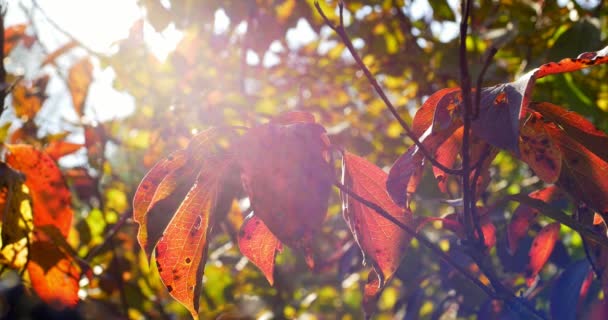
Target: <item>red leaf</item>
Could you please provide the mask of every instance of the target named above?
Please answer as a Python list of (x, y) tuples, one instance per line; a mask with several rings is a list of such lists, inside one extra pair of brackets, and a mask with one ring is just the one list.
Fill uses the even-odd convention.
[(64, 141), (51, 141), (44, 150), (52, 159), (56, 161), (60, 158), (64, 156), (75, 152), (84, 146), (82, 144), (72, 143)]
[[(425, 160), (424, 156), (415, 144), (409, 148), (407, 152), (402, 155), (398, 158), (390, 169), (386, 185), (386, 189), (394, 202), (400, 206), (404, 206), (408, 205), (409, 195), (416, 191), (418, 179), (411, 179), (414, 177), (420, 177), (423, 169)], [(455, 125), (449, 128), (438, 132), (432, 133), (428, 130), (419, 139), (431, 154), (449, 137), (450, 137), (457, 128)]]
[(460, 88), (445, 88), (434, 93), (426, 100), (422, 106), (416, 113), (412, 123), (412, 130), (417, 137), (421, 137), (427, 129), (433, 125), (435, 117), (436, 109), (438, 105), (448, 103), (454, 99), (460, 92)]
[(255, 213), (279, 240), (304, 254), (310, 267), (314, 264), (312, 253), (312, 239), (319, 230), (326, 214), (328, 200), (333, 179), (333, 171), (328, 162), (328, 141), (323, 127), (310, 123), (296, 123), (287, 125), (266, 124), (253, 128), (247, 133), (236, 147), (243, 185), (250, 199)]
[(608, 148), (605, 147), (608, 145), (608, 136), (602, 131), (598, 129), (589, 121), (584, 117), (575, 112), (570, 111), (559, 106), (546, 102), (540, 102), (538, 103), (533, 103), (529, 106), (534, 110), (540, 112), (546, 119), (556, 123), (572, 138), (576, 140), (605, 161), (608, 161)]
[[(482, 89), (481, 95), (479, 115), (472, 123), (472, 133), (498, 148), (505, 149), (519, 155), (518, 141), (519, 137), (519, 121), (523, 114), (522, 110), (527, 108), (534, 85), (536, 80), (550, 74), (570, 72), (591, 66), (608, 62), (608, 46), (602, 50), (594, 53), (583, 53), (576, 59), (565, 59), (557, 63), (549, 63), (531, 71), (514, 82), (502, 84)], [(450, 91), (448, 95), (444, 90), (442, 97), (436, 101), (436, 108), (433, 123), (433, 131), (440, 130), (459, 120), (462, 113), (462, 105), (459, 93)]]
[[(530, 224), (534, 221), (538, 214), (538, 210), (523, 204), (520, 204), (513, 214), (511, 221), (508, 226), (507, 233), (507, 238), (510, 251), (512, 255), (516, 252), (519, 241), (527, 235)], [(559, 194), (558, 188), (554, 186), (550, 186), (543, 189), (535, 191), (529, 194), (531, 198), (549, 202), (557, 198)]]
[[(490, 216), (481, 208), (477, 208), (478, 214), (483, 235), (484, 235), (484, 245), (489, 249), (493, 247), (496, 243), (496, 229), (494, 225), (491, 220)], [(424, 222), (438, 221), (442, 221), (443, 227), (457, 234), (459, 238), (464, 239), (466, 235), (465, 234), (465, 230), (463, 225), (458, 222), (456, 214), (450, 214), (443, 218), (430, 218)]]
[(269, 283), (273, 285), (274, 281), (273, 277), (276, 253), (281, 250), (281, 244), (260, 218), (251, 213), (244, 222), (239, 233), (238, 243), (241, 253), (245, 256), (262, 271)]
[[(378, 282), (377, 287), (381, 287), (392, 277), (408, 247), (411, 237), (396, 225), (361, 203), (343, 194), (344, 217), (367, 262), (371, 264), (378, 276)], [(392, 201), (385, 188), (387, 178), (387, 174), (379, 168), (366, 160), (350, 153), (346, 152), (344, 156), (344, 184), (354, 193), (378, 205), (394, 217), (403, 223), (409, 225), (413, 224), (411, 212), (400, 208)], [(416, 230), (415, 225), (411, 229)]]
[(562, 154), (560, 149), (554, 144), (553, 140), (546, 131), (542, 116), (538, 112), (533, 112), (521, 128), (520, 133), (520, 139), (519, 146), (521, 158), (532, 168), (537, 176), (548, 183), (554, 183), (558, 179), (561, 172), (562, 160)]
[(541, 78), (553, 74), (572, 72), (592, 66), (601, 64), (608, 63), (608, 47), (606, 47), (601, 50), (596, 52), (588, 52), (580, 54), (576, 59), (569, 58), (563, 59), (558, 62), (552, 62), (545, 64), (534, 70), (536, 78)]
[[(152, 208), (152, 205), (165, 198), (176, 188), (176, 183), (169, 185), (169, 181), (175, 181), (177, 176), (182, 172), (178, 170), (183, 168), (187, 160), (187, 154), (185, 150), (179, 150), (158, 162), (147, 174), (141, 182), (136, 191), (133, 201), (133, 213), (134, 221), (139, 224), (139, 229), (137, 238), (140, 245), (146, 252), (149, 257), (154, 245), (149, 242), (148, 229), (149, 212)], [(169, 177), (165, 183), (161, 187), (161, 183), (167, 177)], [(167, 212), (164, 212), (164, 216), (167, 216)]]
[(562, 151), (562, 170), (557, 185), (577, 199), (584, 202), (591, 208), (605, 215), (608, 211), (608, 182), (606, 178), (608, 175), (608, 163), (570, 137), (567, 133), (556, 126), (552, 124), (545, 127), (547, 131)]
[(156, 263), (162, 280), (171, 295), (188, 309), (194, 318), (198, 318), (199, 297), (202, 284), (202, 278), (208, 244), (208, 237), (216, 219), (217, 212), (215, 212), (216, 202), (221, 187), (222, 177), (226, 169), (226, 163), (220, 163), (217, 158), (215, 161), (204, 161), (195, 183), (184, 198), (170, 223), (164, 231), (156, 247)]
[(532, 283), (549, 258), (554, 248), (556, 242), (559, 236), (560, 226), (560, 222), (554, 222), (542, 228), (534, 239), (529, 252), (530, 261), (527, 270), (527, 282), (529, 286)]
[[(435, 153), (435, 159), (440, 163), (449, 168), (454, 168), (454, 165), (457, 159), (458, 154), (460, 154), (462, 142), (463, 132), (463, 127), (460, 127), (448, 138), (441, 144)], [(444, 171), (437, 167), (433, 167), (433, 172), (437, 181), (439, 189), (443, 192), (447, 194), (447, 189), (448, 175)]]
[(146, 176), (140, 184), (134, 197), (134, 220), (139, 223), (138, 241), (149, 258), (159, 239), (181, 203), (195, 182), (198, 172), (201, 168), (202, 162), (209, 157), (217, 155), (217, 140), (221, 130), (211, 129), (202, 132), (192, 139), (187, 149), (178, 151), (159, 162)]

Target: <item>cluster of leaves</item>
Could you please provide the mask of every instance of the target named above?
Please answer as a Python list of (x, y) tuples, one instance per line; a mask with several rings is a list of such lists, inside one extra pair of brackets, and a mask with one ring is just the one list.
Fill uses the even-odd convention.
[[(605, 66), (574, 73), (583, 67), (605, 63), (608, 49), (592, 52), (605, 45), (608, 22), (605, 5), (590, 8), (581, 1), (568, 4), (500, 1), (476, 3), (466, 43), (470, 58), (477, 61), (491, 45), (500, 48), (484, 79), (497, 84), (516, 76), (516, 81), (470, 92), (480, 101), (471, 130), (469, 179), (473, 193), (483, 247), (466, 247), (471, 232), (462, 217), (462, 161), (464, 97), (454, 80), (458, 72), (458, 41), (440, 36), (458, 21), (460, 13), (446, 1), (429, 0), (432, 13), (419, 19), (403, 1), (346, 1), (343, 27), (367, 66), (414, 133), (404, 141), (401, 124), (393, 118), (349, 54), (347, 45), (328, 26), (311, 1), (172, 1), (140, 0), (147, 13), (112, 55), (82, 56), (83, 43), (67, 38), (65, 44), (47, 51), (34, 22), (5, 29), (4, 56), (42, 51), (35, 59), (37, 74), (25, 79), (9, 71), (5, 87), (10, 97), (2, 134), (4, 157), (0, 187), (2, 223), (1, 282), (15, 274), (45, 302), (59, 307), (74, 306), (93, 317), (142, 316), (169, 319), (168, 313), (187, 315), (174, 299), (185, 305), (192, 316), (206, 318), (229, 315), (292, 317), (308, 314), (331, 318), (359, 317), (361, 307), (384, 318), (406, 313), (408, 317), (436, 318), (442, 315), (528, 317), (519, 307), (532, 305), (549, 310), (553, 317), (570, 319), (604, 310), (600, 292), (608, 287), (605, 215), (606, 136), (608, 100)], [(88, 89), (96, 68), (113, 68), (117, 87), (133, 95), (137, 106), (134, 116), (104, 123), (92, 122)], [(151, 25), (159, 32), (172, 25), (183, 32), (183, 39), (165, 61), (158, 60), (147, 47), (140, 32)], [(65, 105), (77, 120), (49, 134), (48, 109)], [(330, 21), (338, 21), (337, 1), (319, 2)], [(315, 39), (295, 42), (291, 32), (309, 28)], [(214, 21), (222, 13), (231, 21), (224, 31), (215, 30)], [(46, 99), (61, 82), (66, 100)], [(59, 159), (66, 155), (85, 160), (75, 166)], [(480, 73), (483, 63), (473, 63), (471, 73)], [(335, 167), (342, 158), (342, 180)], [(157, 268), (148, 268), (148, 259), (156, 259)], [(417, 138), (426, 152), (410, 144)], [(542, 66), (523, 75), (523, 71), (536, 64)], [(20, 59), (5, 60), (20, 67)], [(342, 201), (331, 186), (340, 188)], [(441, 163), (447, 171), (429, 162)], [(513, 292), (521, 298), (508, 299)]]

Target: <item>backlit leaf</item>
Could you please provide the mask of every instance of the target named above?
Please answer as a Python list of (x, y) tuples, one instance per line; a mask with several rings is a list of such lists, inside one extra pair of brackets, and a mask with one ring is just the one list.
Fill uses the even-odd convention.
[[(50, 156), (27, 145), (7, 145), (8, 150), (7, 163), (13, 168), (22, 172), (26, 178), (25, 183), (31, 192), (33, 204), (33, 220), (35, 229), (49, 228), (55, 230), (59, 237), (66, 238), (70, 229), (72, 220), (71, 195), (62, 175), (56, 164)], [(37, 231), (31, 245), (30, 260), (27, 267), (34, 291), (46, 302), (57, 308), (74, 306), (78, 299), (77, 293), (78, 291), (79, 269), (68, 254), (61, 250), (59, 245), (44, 233)]]
[(12, 91), (12, 101), (15, 113), (18, 117), (24, 120), (33, 119), (41, 108), (46, 98), (45, 90), (49, 80), (49, 76), (45, 75), (35, 80), (34, 82), (30, 83), (22, 81), (15, 85)]
[(555, 222), (543, 227), (535, 237), (529, 252), (530, 259), (527, 270), (527, 283), (530, 285), (548, 260), (554, 248), (555, 244), (559, 237), (560, 224), (559, 222)]
[[(344, 217), (353, 235), (364, 255), (365, 261), (371, 265), (379, 277), (373, 277), (373, 270), (367, 283), (373, 283), (375, 287), (380, 288), (392, 277), (400, 263), (403, 256), (407, 250), (411, 237), (399, 227), (363, 204), (343, 193), (343, 201)], [(344, 156), (343, 176), (345, 185), (353, 192), (365, 199), (378, 205), (395, 218), (407, 225), (412, 225), (412, 216), (409, 210), (400, 208), (392, 201), (385, 188), (387, 178), (387, 174), (378, 167), (364, 159), (350, 153), (346, 152)], [(367, 293), (376, 294), (377, 290), (367, 289), (365, 299), (373, 299)]]
[[(514, 212), (510, 222), (507, 228), (507, 237), (509, 248), (511, 254), (515, 253), (517, 249), (520, 240), (528, 234), (529, 227), (538, 215), (538, 210), (524, 204), (520, 204)], [(529, 194), (531, 198), (549, 202), (557, 198), (559, 191), (557, 187), (553, 186), (551, 186), (535, 191)]]
[(539, 113), (533, 112), (520, 129), (520, 140), (519, 145), (521, 158), (532, 168), (537, 176), (548, 183), (553, 183), (558, 179), (561, 172), (562, 160), (561, 150), (554, 144), (553, 140), (547, 133), (543, 122), (543, 118)]
[(51, 225), (55, 227), (66, 237), (71, 226), (72, 218), (73, 214), (71, 206), (71, 194), (59, 169), (53, 159), (46, 153), (36, 150), (31, 145), (7, 145), (9, 152), (6, 159), (9, 166), (23, 173), (26, 178), (25, 183), (28, 187), (32, 195), (34, 216), (34, 225), (37, 226)]
[(541, 113), (545, 119), (549, 120), (557, 124), (572, 138), (594, 153), (605, 161), (608, 161), (608, 148), (605, 147), (608, 145), (608, 136), (602, 131), (596, 128), (589, 120), (577, 113), (547, 102), (531, 103), (531, 109), (535, 110)]
[(194, 184), (182, 201), (170, 223), (164, 231), (156, 247), (156, 263), (162, 280), (171, 295), (188, 309), (194, 318), (198, 319), (199, 298), (202, 284), (202, 277), (205, 263), (208, 244), (208, 238), (215, 221), (217, 213), (213, 211), (221, 188), (220, 184), (226, 165), (215, 159), (203, 161), (202, 168)]
[(93, 66), (88, 58), (84, 58), (72, 66), (69, 71), (68, 78), (68, 87), (72, 96), (72, 100), (75, 111), (79, 116), (83, 116), (84, 112), (83, 108), (88, 91), (93, 78)]
[(552, 124), (545, 127), (547, 131), (562, 151), (562, 167), (561, 174), (556, 184), (565, 191), (577, 199), (583, 202), (596, 211), (601, 212), (604, 216), (608, 211), (608, 198), (605, 196), (608, 191), (608, 182), (605, 178), (608, 174), (608, 163), (567, 135), (565, 131)]
[(304, 254), (307, 262), (311, 268), (314, 264), (312, 253), (312, 241), (315, 235), (320, 229), (326, 214), (330, 190), (333, 182), (333, 172), (328, 162), (328, 142), (324, 128), (317, 124), (299, 122), (287, 125), (267, 124), (252, 128), (237, 145), (239, 156), (238, 161), (241, 168), (243, 186), (249, 197), (255, 213), (279, 240)]
[(84, 146), (81, 144), (68, 142), (61, 140), (57, 141), (51, 141), (44, 150), (50, 157), (56, 161), (60, 158), (64, 156), (76, 152)]
[(242, 254), (247, 257), (250, 261), (260, 269), (270, 284), (273, 285), (274, 281), (274, 274), (275, 256), (277, 252), (281, 250), (281, 244), (264, 223), (262, 220), (252, 213), (245, 220), (239, 233), (238, 242), (239, 248)]

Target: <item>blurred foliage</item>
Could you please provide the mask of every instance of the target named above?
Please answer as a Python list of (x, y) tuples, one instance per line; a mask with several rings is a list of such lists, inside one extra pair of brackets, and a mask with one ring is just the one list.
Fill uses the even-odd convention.
[[(9, 73), (7, 83), (16, 83), (6, 104), (0, 136), (6, 143), (26, 143), (43, 150), (54, 141), (66, 141), (83, 145), (69, 156), (88, 160), (58, 162), (72, 193), (73, 226), (66, 241), (81, 263), (80, 300), (76, 311), (46, 311), (33, 295), (23, 294), (30, 283), (3, 265), (0, 281), (0, 317), (15, 318), (22, 315), (86, 318), (187, 318), (189, 313), (169, 296), (154, 267), (150, 267), (136, 240), (137, 227), (130, 219), (130, 201), (141, 177), (158, 159), (186, 145), (192, 135), (210, 126), (254, 126), (281, 112), (294, 109), (309, 111), (327, 128), (331, 141), (386, 168), (412, 144), (369, 84), (340, 40), (323, 22), (310, 0), (170, 0), (139, 0), (148, 15), (136, 24), (112, 55), (95, 55), (69, 43), (67, 64), (48, 60), (31, 79)], [(234, 243), (236, 228), (227, 220), (211, 240), (200, 307), (202, 319), (296, 318), (309, 319), (360, 319), (363, 286), (367, 269), (342, 217), (337, 194), (333, 194), (322, 235), (316, 240), (321, 264), (311, 272), (302, 259), (287, 248), (277, 258), (274, 287), (269, 286), (261, 272), (243, 258)], [(453, 0), (412, 1), (417, 5), (428, 3), (431, 9), (421, 16), (411, 1), (390, 0), (346, 1), (346, 29), (361, 56), (404, 118), (409, 121), (422, 102), (437, 90), (458, 85), (458, 25), (460, 13)], [(467, 46), (473, 78), (480, 72), (487, 48), (500, 49), (484, 78), (484, 86), (511, 81), (537, 65), (604, 47), (608, 36), (608, 7), (601, 1), (529, 1), (496, 0), (475, 2)], [(379, 301), (377, 319), (431, 319), (465, 317), (489, 318), (501, 306), (413, 240), (410, 251)], [(497, 229), (497, 247), (491, 251), (492, 261), (511, 287), (535, 301), (537, 307), (548, 310), (557, 275), (572, 262), (586, 257), (580, 235), (565, 227), (538, 284), (528, 291), (524, 273), (533, 236), (551, 220), (543, 218), (533, 224), (514, 256), (507, 254), (506, 225), (517, 205), (501, 200), (505, 195), (536, 190), (544, 184), (508, 153), (501, 152), (492, 164), (492, 182), (482, 198)], [(538, 81), (534, 98), (554, 102), (589, 118), (599, 129), (608, 130), (608, 67), (602, 66), (576, 73), (551, 76)], [(85, 110), (92, 102), (74, 91), (85, 90), (91, 80), (77, 72), (91, 73), (92, 68), (112, 68), (116, 74), (115, 87), (135, 97), (136, 111), (129, 117), (101, 123)], [(44, 93), (49, 74), (73, 93), (77, 122), (65, 121), (57, 132), (48, 132), (44, 109), (59, 110), (71, 99), (48, 99)], [(416, 217), (443, 216), (455, 212), (453, 207), (442, 202), (431, 172), (427, 169), (412, 207)], [(160, 61), (145, 44), (143, 34), (149, 24), (159, 33), (172, 25), (183, 33), (183, 38), (166, 60)], [(424, 231), (445, 250), (467, 266), (471, 262), (465, 254), (454, 249), (456, 237), (434, 225)], [(25, 38), (11, 54), (11, 71), (24, 62), (14, 56), (41, 45)], [(336, 20), (337, 1), (320, 1), (330, 19)], [(600, 284), (593, 281), (587, 296), (598, 297)], [(230, 20), (226, 28), (218, 29), (217, 19), (224, 15)], [(37, 38), (37, 30), (28, 25), (24, 35)], [(579, 309), (585, 311), (594, 299), (587, 298)]]

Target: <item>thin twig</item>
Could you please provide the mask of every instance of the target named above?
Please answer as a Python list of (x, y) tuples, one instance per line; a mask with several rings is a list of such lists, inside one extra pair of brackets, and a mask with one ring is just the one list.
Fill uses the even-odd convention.
[(83, 258), (86, 262), (90, 263), (92, 259), (98, 255), (106, 246), (110, 244), (111, 240), (119, 230), (132, 215), (132, 210), (128, 210), (127, 212), (123, 213), (118, 221), (112, 227), (107, 233), (102, 243), (97, 246), (89, 251), (85, 257)]
[(5, 37), (4, 33), (5, 33), (4, 23), (5, 9), (3, 5), (0, 5), (0, 66), (0, 118), (5, 108), (4, 102), (9, 91), (9, 87), (6, 82), (6, 78), (7, 74), (4, 64), (4, 49), (5, 45), (4, 41)]
[(470, 130), (472, 119), (471, 84), (468, 67), (466, 41), (468, 26), (468, 22), (471, 5), (471, 1), (467, 0), (461, 0), (461, 10), (462, 16), (460, 26), (460, 36), (459, 59), (460, 74), (461, 90), (464, 102), (464, 107), (462, 111), (463, 127), (464, 130), (461, 151), (463, 172), (462, 177), (463, 203), (464, 206), (462, 214), (459, 218), (463, 223), (467, 240), (470, 241), (475, 241), (474, 222), (474, 218), (472, 214), (473, 198), (470, 187), (470, 173), (471, 169), (470, 162)]
[(435, 254), (459, 272), (479, 288), (491, 298), (504, 300), (508, 307), (520, 314), (524, 314), (528, 319), (544, 319), (544, 316), (539, 313), (533, 308), (514, 296), (500, 281), (494, 282), (489, 278), (495, 291), (484, 284), (466, 268), (458, 263), (455, 259), (444, 252), (437, 246), (425, 237), (414, 230), (391, 215), (381, 207), (375, 203), (364, 198), (352, 191), (346, 186), (339, 182), (335, 182), (335, 186), (340, 190), (346, 194), (372, 210), (381, 216), (397, 226)]
[(94, 50), (83, 43), (74, 36), (69, 32), (55, 22), (40, 6), (36, 0), (32, 0), (33, 8), (37, 9), (50, 24), (58, 31), (79, 45), (82, 48), (87, 51), (90, 55), (99, 56), (104, 56), (104, 55)]
[(451, 257), (444, 252), (438, 247), (424, 236), (420, 234), (388, 213), (381, 207), (375, 203), (365, 199), (349, 189), (349, 188), (341, 183), (337, 182), (336, 181), (335, 186), (350, 197), (351, 197), (367, 207), (373, 209), (378, 214), (394, 224), (425, 246), (451, 266), (456, 269), (483, 291), (490, 297), (495, 297), (495, 293), (488, 287), (481, 282), (476, 276), (472, 274), (464, 267)]
[(475, 107), (472, 116), (472, 120), (476, 120), (479, 115), (481, 99), (481, 92), (483, 81), (483, 79), (488, 68), (491, 63), (493, 58), (497, 52), (497, 50), (495, 47), (491, 47), (488, 53), (486, 58), (482, 69), (479, 75), (478, 75), (475, 94)]
[(435, 158), (426, 148), (406, 122), (399, 114), (384, 92), (382, 88), (360, 57), (347, 34), (343, 24), (343, 17), (344, 1), (339, 1), (339, 16), (340, 24), (336, 26), (327, 17), (317, 1), (315, 1), (315, 6), (325, 23), (328, 26), (337, 33), (349, 51), (359, 67), (364, 73), (370, 83), (394, 117), (405, 131), (408, 137), (413, 140), (414, 144), (418, 147), (423, 155), (436, 167), (449, 174), (457, 175), (461, 175), (463, 170), (449, 168), (438, 162)]

